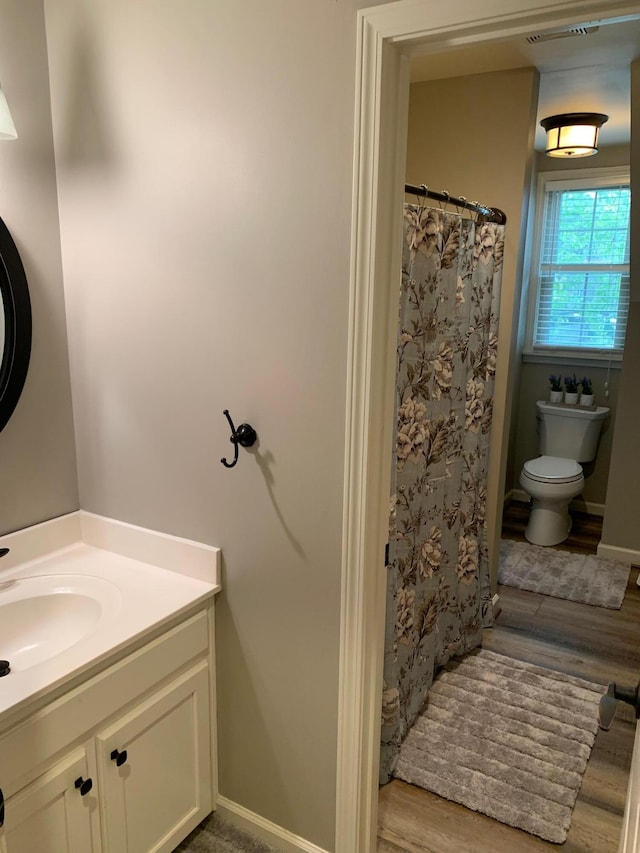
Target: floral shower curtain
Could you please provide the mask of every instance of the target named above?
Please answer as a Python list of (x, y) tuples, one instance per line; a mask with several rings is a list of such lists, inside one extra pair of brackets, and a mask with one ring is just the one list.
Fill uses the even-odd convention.
[(397, 433), (392, 469), (382, 732), (381, 783), (391, 778), (400, 744), (424, 704), (436, 670), (454, 656), (463, 654), (481, 643), (482, 629), (493, 621), (487, 551), (485, 516), (488, 451), (497, 349), (498, 310), (505, 226), (474, 221), (454, 213), (406, 204), (396, 380)]

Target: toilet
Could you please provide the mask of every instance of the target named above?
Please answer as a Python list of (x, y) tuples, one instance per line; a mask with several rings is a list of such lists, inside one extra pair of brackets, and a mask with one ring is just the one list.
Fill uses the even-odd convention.
[(590, 462), (595, 458), (602, 425), (610, 410), (605, 407), (587, 408), (537, 401), (537, 413), (540, 456), (525, 462), (520, 475), (520, 485), (532, 499), (531, 511), (524, 536), (531, 543), (544, 546), (552, 546), (563, 542), (568, 536), (571, 526), (571, 520), (568, 509), (570, 501), (584, 490), (584, 474), (580, 463)]

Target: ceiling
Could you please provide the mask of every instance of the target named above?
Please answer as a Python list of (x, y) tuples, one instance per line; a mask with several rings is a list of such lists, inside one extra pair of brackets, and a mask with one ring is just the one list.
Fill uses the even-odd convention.
[(622, 22), (599, 22), (574, 29), (587, 31), (578, 34), (551, 32), (531, 34), (542, 37), (531, 44), (525, 36), (510, 41), (498, 41), (449, 49), (436, 50), (413, 59), (411, 65), (411, 82), (417, 82), (533, 66), (541, 72), (535, 149), (544, 151), (545, 135), (539, 123), (542, 118), (559, 113), (588, 111), (606, 113), (610, 118), (600, 132), (600, 147), (628, 143), (630, 136), (630, 62), (640, 57), (640, 17)]

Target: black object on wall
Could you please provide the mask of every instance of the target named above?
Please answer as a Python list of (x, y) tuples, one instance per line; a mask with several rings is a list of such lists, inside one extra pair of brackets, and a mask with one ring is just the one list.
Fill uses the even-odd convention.
[(4, 428), (14, 411), (22, 392), (27, 374), (31, 354), (32, 324), (31, 306), (27, 281), (23, 265), (17, 248), (3, 220), (0, 218), (0, 290), (4, 319), (4, 343), (1, 354), (0, 367), (0, 431)]
[(228, 468), (233, 468), (236, 464), (238, 460), (238, 444), (246, 448), (253, 446), (257, 439), (257, 434), (253, 427), (246, 423), (241, 424), (236, 430), (228, 410), (222, 411), (226, 417), (230, 427), (231, 431), (230, 441), (234, 444), (234, 458), (232, 462), (228, 462), (225, 457), (221, 459), (222, 464)]

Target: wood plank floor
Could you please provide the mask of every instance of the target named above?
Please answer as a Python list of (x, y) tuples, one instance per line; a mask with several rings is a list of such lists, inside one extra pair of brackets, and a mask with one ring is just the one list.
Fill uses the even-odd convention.
[[(630, 706), (619, 703), (617, 715), (609, 732), (599, 731), (580, 790), (567, 840), (563, 845), (552, 844), (467, 809), (414, 786), (395, 780), (380, 789), (379, 806), (378, 853), (539, 853), (555, 849), (568, 853), (613, 853), (617, 850), (626, 796), (627, 780), (635, 732), (634, 712)], [(635, 685), (640, 677), (640, 591), (637, 587), (638, 568), (633, 567), (622, 608), (618, 611), (565, 601), (507, 587), (499, 587), (502, 608), (494, 627), (484, 631), (483, 646), (496, 652), (603, 683), (613, 680), (621, 684)], [(601, 519), (576, 513), (571, 536), (561, 547), (574, 552), (594, 553), (600, 538)], [(503, 537), (522, 540), (528, 509), (521, 504), (511, 504), (503, 520)]]

